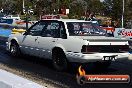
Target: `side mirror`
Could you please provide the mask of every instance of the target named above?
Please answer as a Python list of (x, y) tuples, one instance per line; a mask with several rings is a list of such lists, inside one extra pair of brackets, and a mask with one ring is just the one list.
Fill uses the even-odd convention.
[(28, 34), (27, 30), (23, 35), (28, 35)]

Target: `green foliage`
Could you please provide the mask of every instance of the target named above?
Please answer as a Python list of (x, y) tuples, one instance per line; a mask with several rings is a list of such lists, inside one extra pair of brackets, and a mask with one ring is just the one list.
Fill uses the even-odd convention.
[[(34, 15), (37, 15), (34, 17), (38, 17), (39, 19), (39, 15), (44, 14), (53, 14), (51, 13), (58, 14), (60, 9), (60, 8), (64, 7), (70, 9), (70, 13), (68, 15), (69, 18), (80, 18), (83, 14), (84, 16), (87, 11), (90, 13), (93, 12), (96, 14), (105, 16), (110, 17), (114, 20), (121, 20), (122, 10), (122, 0), (104, 0), (104, 2), (100, 2), (100, 0), (24, 0), (25, 2), (25, 6), (27, 6), (29, 8), (34, 10)], [(23, 0), (0, 0), (0, 6), (1, 10), (3, 8), (7, 14), (22, 14), (23, 10), (23, 4), (22, 6)], [(127, 20), (132, 19), (132, 0), (125, 0), (125, 11), (124, 16), (126, 21)]]
[[(112, 20), (117, 21), (119, 21), (121, 25), (121, 21), (123, 10), (122, 11), (123, 5), (123, 0), (104, 0), (104, 2), (103, 3), (105, 8), (104, 9), (104, 13), (107, 17), (108, 16), (112, 18)], [(132, 19), (132, 0), (124, 0), (125, 1), (125, 5), (124, 9), (125, 7), (124, 16), (124, 20), (127, 21)]]
[(112, 9), (112, 13), (111, 14), (113, 19), (116, 20), (121, 19), (122, 13), (122, 0), (113, 0), (112, 4), (113, 3)]

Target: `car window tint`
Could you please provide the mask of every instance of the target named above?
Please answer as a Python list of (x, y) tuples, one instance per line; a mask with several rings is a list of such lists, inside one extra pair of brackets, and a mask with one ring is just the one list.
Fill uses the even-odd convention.
[(51, 23), (51, 29), (54, 30), (58, 30), (59, 26), (59, 23)]
[(40, 22), (36, 24), (30, 29), (30, 30), (29, 34), (34, 36), (38, 36), (42, 34), (41, 33), (43, 29), (45, 26), (45, 22)]
[(42, 36), (45, 37), (59, 37), (60, 36), (59, 23), (60, 22), (49, 22), (47, 26), (43, 31)]
[(105, 35), (106, 32), (100, 27), (96, 25), (92, 24), (94, 23), (88, 22), (67, 22), (67, 28), (70, 36), (81, 36), (94, 35)]

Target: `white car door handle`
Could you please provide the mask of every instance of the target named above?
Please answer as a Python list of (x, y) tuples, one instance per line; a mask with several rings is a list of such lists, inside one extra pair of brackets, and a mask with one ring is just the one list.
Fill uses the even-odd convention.
[(54, 42), (56, 41), (51, 41)]

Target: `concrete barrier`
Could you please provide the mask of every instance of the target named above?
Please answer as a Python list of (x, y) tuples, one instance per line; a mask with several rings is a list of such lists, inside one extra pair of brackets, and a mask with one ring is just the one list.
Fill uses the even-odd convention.
[(45, 87), (44, 87), (34, 82), (28, 80), (19, 76), (15, 75), (4, 70), (0, 69), (0, 88), (47, 88)]
[(132, 54), (130, 54), (128, 58), (130, 60), (132, 60)]

